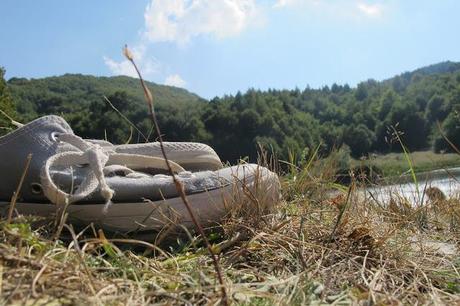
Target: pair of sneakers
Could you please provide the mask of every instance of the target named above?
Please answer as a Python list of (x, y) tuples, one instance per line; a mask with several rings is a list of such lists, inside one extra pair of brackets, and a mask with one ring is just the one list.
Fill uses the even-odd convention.
[[(101, 140), (86, 140), (74, 134), (71, 128), (63, 118), (56, 116), (45, 116), (31, 122), (0, 138), (0, 208), (5, 212), (23, 174), (28, 155), (33, 154), (14, 209), (20, 214), (48, 216), (55, 213), (60, 208), (65, 207), (71, 222), (81, 225), (93, 223), (109, 231), (121, 232), (161, 230), (165, 225), (176, 224), (188, 228), (194, 227), (190, 217), (177, 191), (171, 176), (167, 172), (166, 163), (161, 154), (159, 143), (116, 145)], [(258, 209), (269, 210), (280, 198), (280, 187), (277, 175), (266, 168), (253, 164), (246, 164), (224, 168), (218, 156), (213, 149), (206, 145), (198, 143), (165, 142), (164, 146), (172, 167), (183, 186), (188, 199), (200, 222), (204, 225), (219, 223), (235, 205), (259, 205)]]

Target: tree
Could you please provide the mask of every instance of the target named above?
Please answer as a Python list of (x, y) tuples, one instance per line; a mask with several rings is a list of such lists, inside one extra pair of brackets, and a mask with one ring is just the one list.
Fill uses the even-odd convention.
[(372, 145), (375, 140), (375, 134), (371, 131), (363, 124), (359, 124), (358, 126), (350, 126), (345, 130), (344, 135), (344, 142), (349, 146), (351, 150), (351, 154), (355, 157), (360, 157), (368, 153)]
[(428, 121), (430, 122), (443, 121), (446, 117), (448, 114), (447, 106), (444, 97), (439, 95), (436, 95), (432, 97), (428, 103), (426, 111), (426, 116)]
[(405, 103), (399, 101), (393, 105), (389, 115), (388, 116), (388, 126), (395, 126), (399, 132), (402, 132), (401, 139), (406, 147), (408, 147), (411, 151), (425, 149), (428, 145), (428, 131), (426, 121), (423, 114), (419, 112), (416, 103), (410, 101)]
[(359, 83), (357, 87), (357, 89), (355, 93), (355, 98), (359, 101), (361, 101), (368, 97), (368, 91), (366, 87), (365, 83)]
[[(460, 119), (458, 113), (452, 113), (447, 116), (446, 120), (442, 123), (442, 129), (445, 133), (445, 137), (458, 149), (460, 148)], [(445, 139), (443, 135), (439, 135), (435, 140), (434, 145), (435, 152), (444, 151), (452, 152), (456, 151)]]
[(334, 122), (325, 122), (325, 123), (321, 125), (321, 127), (320, 131), (323, 142), (324, 149), (326, 150), (326, 153), (329, 153), (334, 149), (340, 148), (342, 146), (343, 138), (343, 128), (336, 123)]
[[(14, 103), (9, 90), (6, 82), (4, 78), (5, 72), (4, 68), (0, 66), (0, 109), (5, 113), (11, 117), (14, 117), (15, 113)], [(11, 124), (9, 120), (4, 115), (0, 115), (0, 135), (6, 134), (8, 131)]]
[(384, 94), (381, 99), (380, 103), (380, 107), (378, 113), (378, 118), (382, 121), (386, 119), (392, 108), (395, 103), (399, 102), (399, 98), (397, 94), (391, 89), (388, 89)]

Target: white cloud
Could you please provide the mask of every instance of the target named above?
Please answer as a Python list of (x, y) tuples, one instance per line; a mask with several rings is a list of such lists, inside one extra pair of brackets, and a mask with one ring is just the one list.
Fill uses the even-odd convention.
[(155, 42), (175, 42), (181, 44), (189, 42), (193, 37), (201, 35), (209, 35), (219, 38), (234, 36), (239, 34), (253, 24), (258, 23), (258, 11), (255, 0), (152, 0), (144, 12), (145, 26), (145, 37), (149, 40)]
[(277, 0), (275, 4), (272, 6), (275, 8), (279, 8), (289, 6), (295, 4), (299, 2), (299, 0)]
[[(180, 45), (186, 44), (195, 37), (201, 35), (208, 35), (220, 39), (238, 35), (250, 26), (255, 24), (259, 24), (261, 20), (255, 0), (151, 0), (144, 12), (144, 28), (141, 32), (140, 42), (132, 50), (137, 65), (146, 78), (161, 73), (161, 68), (158, 62), (147, 56), (147, 46), (153, 42), (174, 42)], [(116, 61), (108, 57), (103, 57), (105, 64), (114, 75), (124, 75), (136, 77), (136, 73), (130, 62), (126, 60)], [(166, 77), (165, 84), (180, 87), (184, 87), (186, 83), (176, 74)]]
[[(322, 8), (335, 6), (342, 0), (275, 0), (277, 1), (273, 4), (273, 8), (282, 8), (297, 7), (301, 6), (308, 7), (315, 7)], [(345, 1), (352, 2), (351, 0), (343, 0)]]
[(383, 9), (382, 5), (378, 4), (374, 4), (358, 3), (357, 6), (358, 10), (364, 14), (370, 17), (374, 17), (378, 16), (382, 14)]
[[(144, 44), (140, 44), (130, 49), (133, 55), (135, 61), (143, 76), (148, 78), (160, 70), (160, 64), (152, 58), (146, 55), (146, 48)], [(132, 64), (126, 59), (120, 61), (116, 61), (111, 58), (104, 56), (104, 62), (111, 72), (115, 75), (124, 75), (132, 77), (137, 77), (137, 74)]]
[(318, 12), (324, 15), (331, 16), (335, 18), (355, 19), (363, 16), (368, 17), (379, 17), (383, 14), (385, 7), (382, 3), (378, 3), (370, 4), (362, 0), (277, 0), (273, 5), (274, 8), (289, 8), (294, 6), (298, 9), (304, 9), (313, 12)]
[(112, 59), (108, 57), (105, 56), (103, 57), (105, 65), (108, 67), (112, 74), (117, 75), (124, 75), (132, 77), (136, 77), (137, 75), (135, 69), (133, 68), (131, 63), (126, 60), (119, 62), (115, 61)]
[(165, 80), (164, 84), (166, 85), (178, 87), (184, 88), (187, 84), (178, 74), (173, 74), (175, 75), (169, 75)]

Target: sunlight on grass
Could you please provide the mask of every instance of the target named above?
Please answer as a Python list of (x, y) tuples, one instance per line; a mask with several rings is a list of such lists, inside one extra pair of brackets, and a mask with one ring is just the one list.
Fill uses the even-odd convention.
[[(286, 174), (283, 180), (285, 201), (281, 202), (273, 213), (257, 216), (262, 222), (255, 223), (249, 218), (242, 218), (235, 214), (224, 221), (220, 230), (207, 232), (215, 250), (219, 251), (219, 262), (222, 267), (230, 300), (237, 305), (255, 305), (327, 303), (423, 304), (434, 300), (447, 304), (457, 301), (460, 258), (457, 249), (460, 225), (460, 201), (457, 197), (447, 198), (440, 197), (421, 208), (408, 205), (405, 198), (393, 198), (389, 203), (377, 203), (370, 197), (360, 191), (360, 182), (355, 182), (347, 201), (346, 188), (334, 189), (333, 174), (334, 160), (306, 159), (307, 168), (297, 167), (295, 173)], [(196, 235), (191, 242), (185, 237), (161, 245), (162, 252), (154, 245), (114, 243), (109, 236), (94, 235), (89, 228), (77, 237), (84, 265), (80, 260), (73, 241), (65, 229), (59, 241), (53, 241), (52, 221), (27, 219), (18, 217), (9, 224), (3, 223), (0, 235), (0, 247), (2, 274), (2, 302), (8, 303), (18, 300), (28, 299), (32, 301), (68, 303), (98, 303), (114, 305), (160, 303), (187, 304), (209, 304), (218, 301), (220, 293), (214, 277), (214, 269), (202, 240)], [(418, 221), (423, 213), (424, 219), (423, 227)], [(93, 281), (94, 293), (90, 287), (89, 278)]]

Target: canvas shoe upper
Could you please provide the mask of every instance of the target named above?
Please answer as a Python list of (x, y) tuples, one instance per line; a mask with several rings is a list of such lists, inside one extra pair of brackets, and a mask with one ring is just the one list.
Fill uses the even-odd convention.
[[(96, 143), (87, 141), (75, 135), (70, 127), (63, 118), (56, 116), (45, 116), (31, 122), (5, 136), (0, 138), (0, 168), (2, 172), (2, 184), (0, 184), (0, 195), (4, 201), (10, 198), (22, 173), (28, 154), (32, 154), (31, 164), (25, 179), (24, 188), (21, 193), (23, 199), (27, 201), (50, 201), (61, 204), (66, 196), (72, 203), (80, 200), (97, 201), (101, 200), (102, 193), (110, 193), (112, 189), (109, 185), (113, 185), (118, 190), (115, 199), (122, 201), (128, 199), (159, 198), (158, 188), (149, 188), (163, 181), (161, 176), (156, 176), (153, 183), (152, 177), (149, 173), (167, 172), (166, 165), (164, 159), (154, 156), (147, 150), (148, 146), (132, 147), (123, 146), (119, 153), (116, 146), (101, 146)], [(180, 174), (184, 181), (201, 177), (207, 172), (203, 172), (194, 176), (174, 161), (170, 161), (174, 171)], [(170, 186), (164, 186), (162, 192), (166, 195), (170, 194), (169, 190)], [(167, 146), (168, 155), (177, 146)], [(121, 152), (140, 152), (142, 148), (146, 155)], [(139, 168), (144, 169), (147, 173), (135, 172)], [(102, 190), (98, 193), (93, 193), (97, 187)], [(211, 182), (213, 178), (208, 178), (205, 182)], [(73, 191), (68, 189), (72, 186), (76, 186)], [(106, 195), (106, 199), (110, 198), (114, 195)], [(212, 186), (208, 184), (202, 188)]]
[[(165, 215), (160, 208), (166, 205), (168, 211), (172, 209), (179, 212), (180, 218), (188, 218), (183, 212), (183, 205), (178, 200), (178, 194), (171, 176), (157, 173), (166, 173), (166, 164), (163, 158), (131, 153), (122, 153), (109, 146), (103, 146), (83, 139), (75, 135), (70, 127), (62, 118), (55, 116), (46, 116), (33, 121), (5, 136), (0, 138), (0, 201), (7, 203), (16, 189), (28, 154), (32, 154), (32, 159), (23, 184), (17, 208), (27, 212), (39, 214), (48, 213), (55, 205), (70, 204), (70, 216), (86, 222), (100, 222), (104, 226), (113, 230), (129, 230), (137, 226), (141, 219), (153, 229), (164, 223), (159, 221)], [(215, 221), (225, 213), (225, 208), (236, 194), (245, 196), (255, 190), (256, 186), (264, 186), (262, 194), (269, 206), (273, 205), (279, 197), (279, 182), (277, 176), (265, 168), (254, 165), (243, 165), (212, 171), (188, 172), (176, 162), (171, 161), (172, 170), (176, 173), (193, 205), (199, 209), (199, 217)], [(153, 207), (145, 203), (154, 203), (155, 213), (148, 213)], [(145, 214), (156, 217), (146, 220)]]
[[(192, 142), (163, 142), (163, 146), (169, 159), (178, 163), (185, 169), (191, 171), (216, 170), (222, 168), (222, 163), (216, 152), (208, 145), (202, 143)], [(131, 144), (116, 145), (104, 140), (90, 139), (86, 139), (87, 142), (97, 144), (106, 149), (121, 153), (125, 153), (157, 157), (163, 158), (159, 142), (154, 142)], [(16, 125), (20, 127), (25, 125), (15, 122)], [(69, 130), (70, 128), (67, 123), (65, 124)], [(63, 122), (65, 120), (61, 118)]]
[[(216, 152), (209, 146), (203, 143), (191, 142), (163, 142), (163, 145), (167, 153), (168, 159), (172, 160), (180, 164), (185, 169), (191, 171), (216, 170), (222, 168), (222, 163)], [(88, 139), (89, 142), (101, 145), (103, 147), (110, 148), (116, 152), (143, 155), (163, 158), (159, 142), (154, 142), (131, 144), (114, 145), (108, 141), (100, 140)]]
[(21, 199), (25, 199), (32, 202), (45, 202), (49, 201), (42, 194), (40, 178), (40, 172), (47, 159), (59, 152), (65, 150), (75, 150), (69, 146), (60, 146), (55, 136), (57, 133), (72, 133), (72, 130), (65, 120), (57, 116), (46, 116), (33, 121), (0, 138), (0, 200), (7, 201), (11, 198), (17, 187), (20, 178), (24, 170), (28, 155), (32, 153), (32, 158), (21, 192)]
[[(168, 159), (175, 161), (185, 169), (191, 171), (216, 170), (222, 168), (222, 163), (219, 157), (211, 147), (203, 143), (189, 142), (164, 142), (164, 148), (167, 153)], [(149, 143), (128, 144), (120, 145), (114, 145), (113, 148), (115, 152), (122, 153), (136, 154), (159, 157), (162, 157), (160, 142), (151, 142)]]

